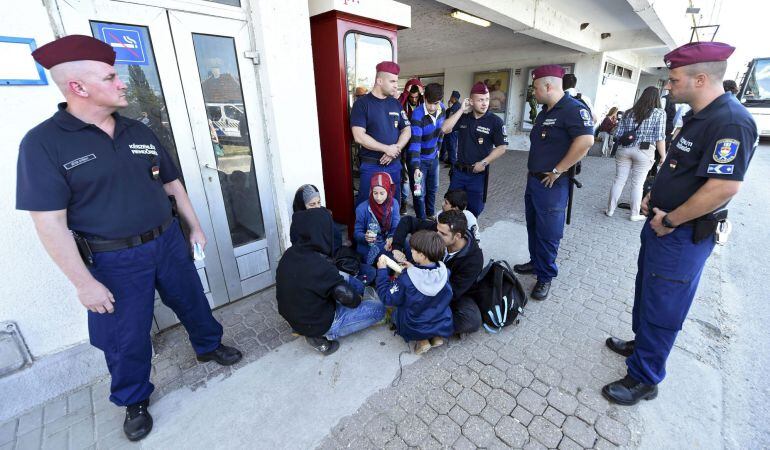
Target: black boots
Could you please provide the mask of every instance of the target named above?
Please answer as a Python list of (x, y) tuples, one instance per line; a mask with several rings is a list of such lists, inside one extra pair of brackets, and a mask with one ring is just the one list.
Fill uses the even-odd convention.
[(625, 357), (629, 357), (633, 354), (635, 345), (635, 340), (626, 341), (613, 337), (609, 337), (606, 341), (606, 346), (614, 352), (619, 354)]
[(131, 405), (126, 408), (126, 415), (123, 426), (124, 432), (127, 438), (131, 441), (137, 441), (142, 439), (148, 435), (152, 429), (153, 425), (153, 420), (148, 410), (149, 400), (145, 400), (145, 401)]
[(316, 350), (321, 353), (325, 356), (329, 355), (333, 353), (338, 349), (340, 345), (338, 341), (334, 340), (330, 340), (322, 336), (323, 337), (306, 337), (307, 342), (311, 346)]
[(530, 274), (534, 272), (534, 266), (532, 262), (531, 261), (524, 264), (518, 264), (513, 266), (514, 273), (515, 272), (519, 274)]
[(531, 293), (531, 297), (536, 300), (542, 300), (546, 299), (549, 293), (550, 288), (551, 284), (550, 282), (544, 282), (538, 281), (535, 285)]
[(210, 352), (199, 355), (197, 355), (197, 360), (200, 362), (214, 361), (223, 366), (228, 366), (236, 363), (242, 359), (242, 353), (237, 349), (220, 344), (215, 350)]
[(642, 399), (651, 400), (656, 397), (658, 392), (657, 385), (648, 385), (636, 380), (627, 374), (623, 379), (614, 382), (604, 386), (602, 390), (603, 396), (611, 402), (627, 406), (633, 405), (637, 403)]

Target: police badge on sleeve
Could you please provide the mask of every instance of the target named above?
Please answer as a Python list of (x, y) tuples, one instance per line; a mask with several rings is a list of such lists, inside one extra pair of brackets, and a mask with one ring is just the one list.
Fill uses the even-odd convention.
[(713, 160), (720, 164), (725, 164), (732, 161), (736, 158), (740, 142), (734, 139), (719, 139), (716, 143), (713, 155)]
[(593, 120), (588, 110), (584, 109), (580, 109), (580, 115), (584, 122), (584, 126), (593, 126)]

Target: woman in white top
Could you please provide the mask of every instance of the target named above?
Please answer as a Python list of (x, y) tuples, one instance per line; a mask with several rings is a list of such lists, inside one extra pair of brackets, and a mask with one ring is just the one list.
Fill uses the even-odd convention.
[[(616, 131), (615, 136), (618, 147), (616, 155), (616, 174), (609, 196), (608, 207), (605, 213), (608, 217), (613, 215), (627, 178), (631, 173), (631, 213), (630, 220), (635, 221), (645, 220), (645, 216), (640, 215), (640, 207), (643, 194), (643, 185), (648, 172), (654, 163), (654, 153), (656, 149), (660, 154), (660, 161), (665, 161), (665, 129), (666, 115), (661, 106), (658, 88), (652, 86), (645, 89), (633, 107), (625, 113)], [(627, 139), (628, 135), (633, 135), (633, 140), (629, 143)]]

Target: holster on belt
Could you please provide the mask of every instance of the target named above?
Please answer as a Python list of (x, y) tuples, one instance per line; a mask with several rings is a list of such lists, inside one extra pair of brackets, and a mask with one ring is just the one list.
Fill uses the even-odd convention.
[(93, 254), (89, 245), (87, 241), (84, 237), (73, 231), (71, 231), (78, 250), (80, 256), (86, 266), (90, 267), (94, 265), (94, 261)]
[(728, 209), (722, 209), (705, 215), (698, 218), (693, 221), (693, 232), (692, 241), (696, 244), (709, 237), (713, 236), (717, 229), (719, 223), (727, 219), (728, 213)]

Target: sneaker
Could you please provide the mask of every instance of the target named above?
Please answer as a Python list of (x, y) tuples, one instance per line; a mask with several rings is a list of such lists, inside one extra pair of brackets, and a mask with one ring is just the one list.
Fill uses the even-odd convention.
[(431, 343), (427, 340), (421, 340), (415, 343), (414, 352), (416, 355), (420, 355), (426, 353), (431, 347)]
[(631, 215), (629, 218), (630, 221), (642, 221), (646, 220), (647, 217), (642, 215)]
[(339, 342), (335, 340), (330, 340), (324, 337), (306, 337), (306, 340), (311, 347), (325, 356), (327, 356), (335, 352), (339, 349)]
[(613, 216), (614, 212), (615, 211), (605, 210), (604, 213), (606, 216), (611, 217)]
[(443, 343), (445, 342), (443, 338), (439, 336), (438, 336), (430, 339), (431, 348), (432, 347), (439, 347), (445, 344)]

